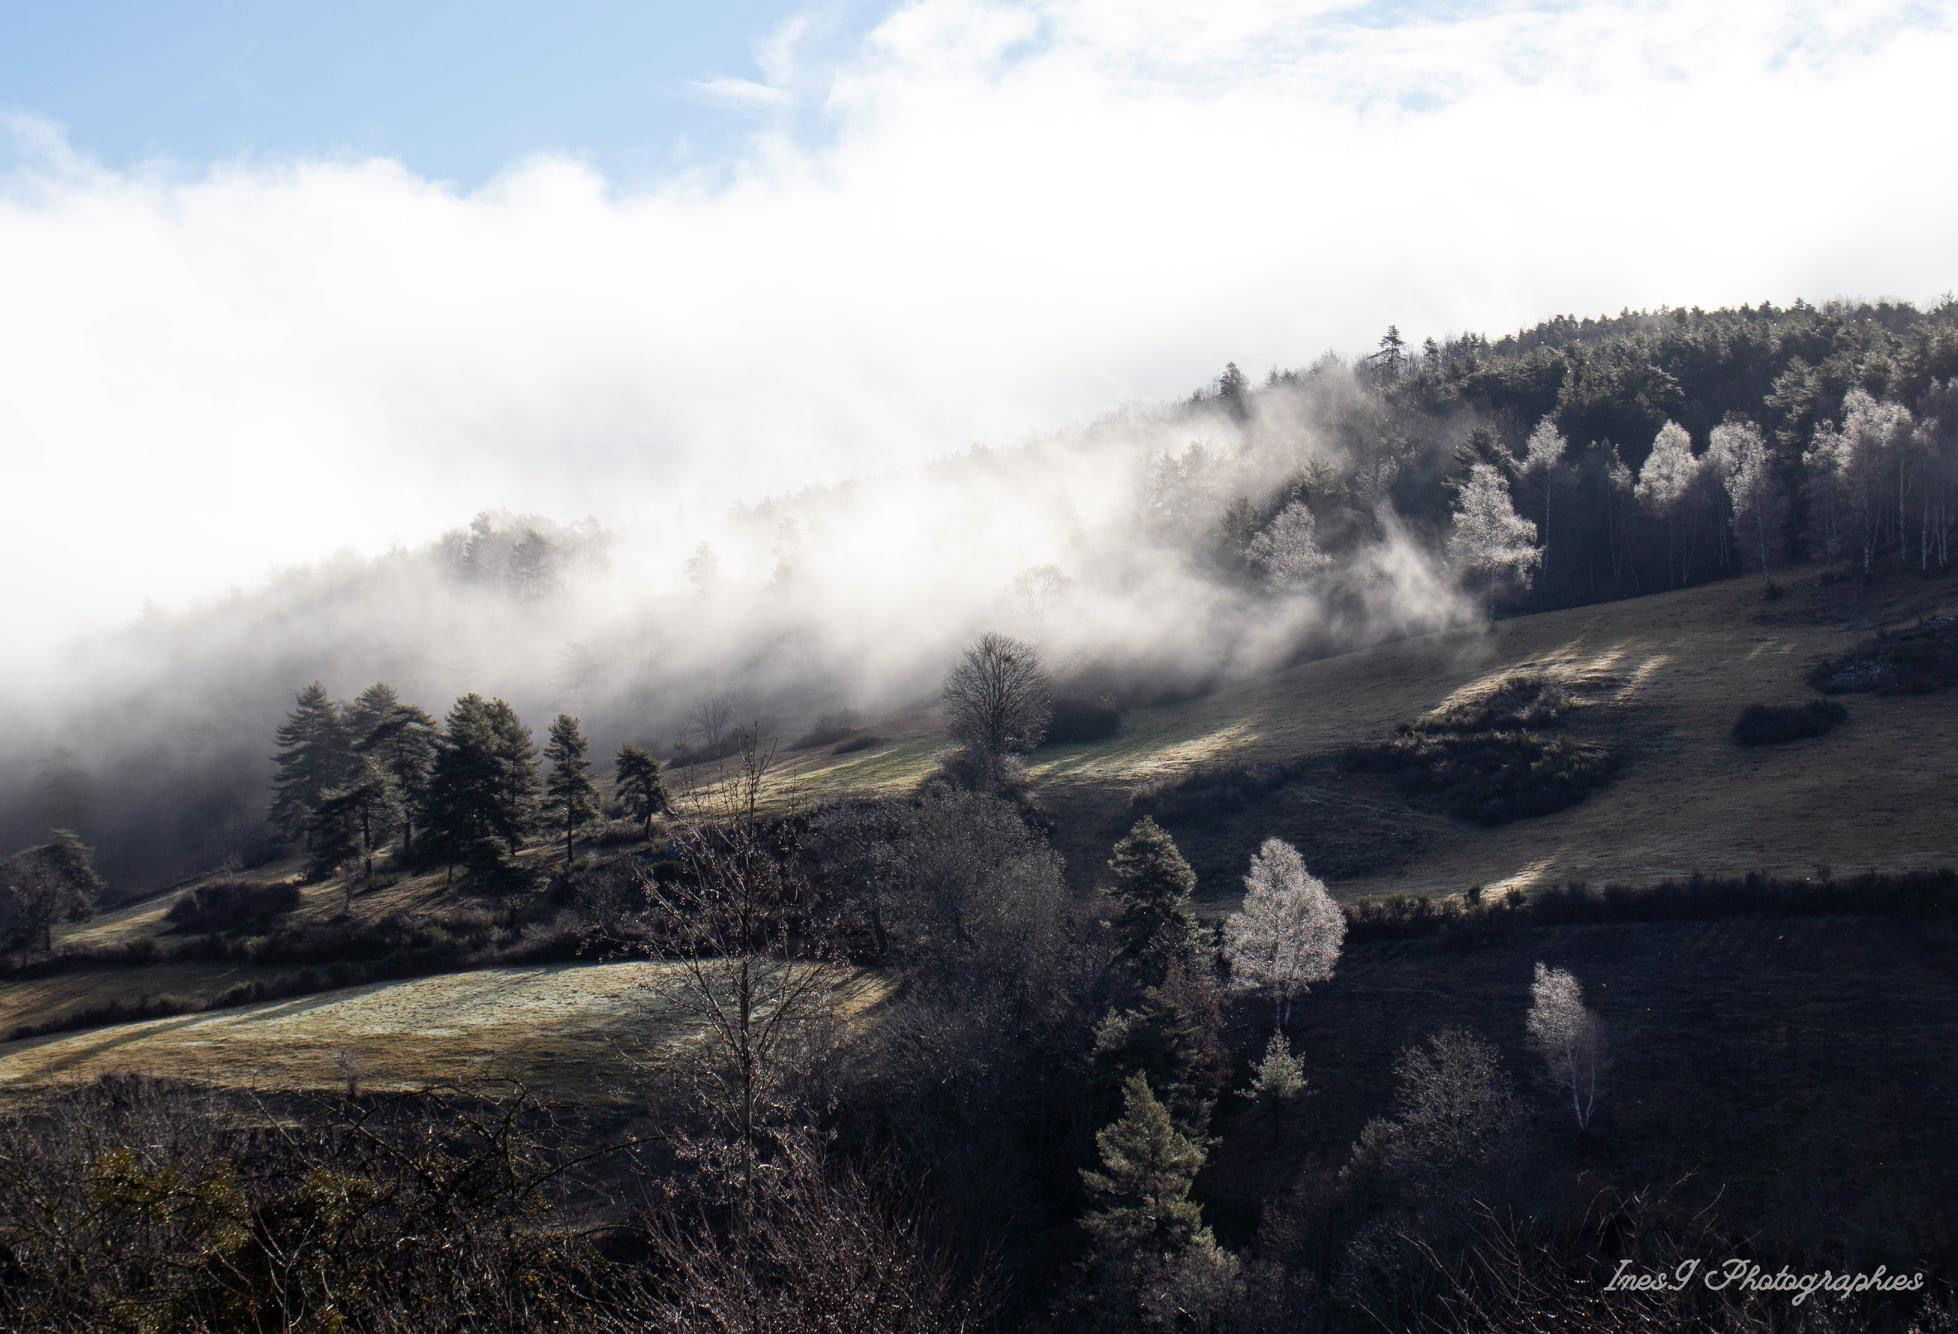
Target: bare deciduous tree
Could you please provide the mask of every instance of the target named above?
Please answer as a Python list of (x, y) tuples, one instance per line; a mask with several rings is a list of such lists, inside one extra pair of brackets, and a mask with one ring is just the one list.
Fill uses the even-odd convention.
[(996, 780), (1007, 757), (1033, 749), (1044, 738), (1052, 710), (1049, 686), (1035, 649), (1026, 643), (1001, 634), (987, 632), (966, 650), (961, 661), (948, 673), (941, 692), (948, 732), (966, 746), (988, 777)]
[(738, 698), (732, 690), (720, 690), (709, 694), (696, 703), (689, 716), (690, 732), (697, 742), (701, 753), (710, 760), (726, 754), (738, 707)]
[(1276, 838), (1266, 840), (1254, 856), (1245, 879), (1246, 895), (1243, 906), (1225, 921), (1223, 951), (1231, 966), (1231, 984), (1236, 989), (1269, 991), (1274, 997), (1275, 1026), (1283, 1027), (1293, 998), (1332, 976), (1345, 940), (1346, 917), (1328, 893), (1325, 884), (1307, 871), (1296, 848)]
[(1536, 965), (1532, 989), (1532, 1004), (1526, 1021), (1531, 1044), (1544, 1061), (1551, 1083), (1569, 1097), (1579, 1130), (1587, 1130), (1593, 1117), (1607, 1055), (1604, 1028), (1598, 1017), (1584, 1004), (1581, 986), (1567, 970), (1549, 968), (1541, 962)]
[(811, 898), (796, 871), (780, 823), (765, 819), (759, 803), (774, 757), (749, 735), (734, 770), (696, 796), (686, 820), (672, 831), (683, 872), (677, 881), (649, 888), (654, 940), (672, 941), (682, 964), (683, 1003), (698, 1016), (706, 1032), (700, 1059), (693, 1071), (693, 1089), (719, 1140), (694, 1153), (704, 1171), (726, 1183), (739, 1245), (744, 1247), (756, 1205), (764, 1159), (790, 1121), (796, 1075), (809, 1038), (831, 1014), (845, 973), (824, 954), (828, 933), (812, 916)]

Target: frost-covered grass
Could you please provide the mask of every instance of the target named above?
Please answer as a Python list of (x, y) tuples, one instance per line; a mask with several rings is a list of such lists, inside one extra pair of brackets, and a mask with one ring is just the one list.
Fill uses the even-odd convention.
[[(266, 1088), (331, 1087), (344, 1080), (342, 1054), (360, 1070), (363, 1085), (378, 1089), (415, 1087), (426, 1081), (493, 1071), (518, 1075), (563, 1093), (605, 1099), (630, 1098), (636, 1063), (659, 1062), (661, 1053), (698, 1036), (700, 1019), (686, 1000), (681, 964), (635, 961), (631, 963), (497, 968), (361, 986), (215, 1012), (152, 1020), (0, 1045), (0, 1084), (87, 1078), (117, 1070)], [(838, 970), (838, 1005), (859, 1013), (881, 998), (884, 986), (874, 974)]]

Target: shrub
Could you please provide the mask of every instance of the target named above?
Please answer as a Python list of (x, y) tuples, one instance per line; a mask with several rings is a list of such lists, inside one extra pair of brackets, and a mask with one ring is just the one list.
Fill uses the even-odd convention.
[(1079, 743), (1110, 739), (1119, 733), (1122, 712), (1108, 696), (1064, 695), (1056, 698), (1043, 745), (1049, 746)]
[(1435, 710), (1413, 729), (1425, 732), (1467, 733), (1532, 729), (1549, 726), (1573, 705), (1567, 689), (1541, 674), (1509, 677), (1484, 698)]
[(1881, 634), (1841, 655), (1821, 662), (1809, 675), (1809, 683), (1824, 695), (1867, 691), (1890, 695), (1925, 693), (1958, 684), (1958, 616), (1934, 616), (1907, 630)]
[(855, 733), (859, 725), (858, 716), (853, 710), (843, 709), (824, 713), (818, 717), (807, 733), (791, 744), (790, 750), (805, 750), (846, 740)]
[(1781, 705), (1751, 704), (1742, 711), (1732, 730), (1733, 739), (1742, 746), (1781, 744), (1826, 733), (1847, 720), (1847, 709), (1833, 700), (1815, 699), (1801, 705)]
[(882, 737), (866, 733), (845, 740), (834, 747), (831, 753), (835, 755), (843, 755), (855, 753), (883, 744)]
[(1171, 784), (1139, 790), (1130, 800), (1135, 816), (1149, 815), (1160, 823), (1187, 823), (1231, 815), (1259, 799), (1302, 778), (1311, 766), (1308, 760), (1301, 759), (1281, 763), (1199, 770)]
[(1489, 827), (1568, 808), (1609, 780), (1617, 761), (1604, 746), (1522, 731), (1460, 733), (1409, 731), (1385, 743), (1350, 747), (1343, 758), (1350, 769), (1392, 775), (1404, 791), (1437, 797), (1448, 813)]
[(213, 880), (190, 890), (175, 900), (165, 918), (179, 932), (198, 934), (266, 929), (273, 919), (297, 909), (301, 898), (297, 886), (289, 882), (267, 883), (244, 880)]

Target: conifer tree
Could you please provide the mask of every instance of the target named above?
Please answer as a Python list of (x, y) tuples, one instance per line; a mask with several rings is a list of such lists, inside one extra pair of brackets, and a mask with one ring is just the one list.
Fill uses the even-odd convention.
[(290, 839), (304, 836), (325, 792), (343, 784), (348, 772), (350, 748), (342, 710), (317, 680), (300, 692), (286, 722), (278, 729), (273, 785), (275, 794), (270, 813), (271, 822)]
[(365, 733), (355, 738), (355, 751), (376, 760), (387, 778), (395, 808), (402, 822), (402, 846), (411, 850), (415, 841), (415, 818), (427, 803), (428, 787), (437, 747), (435, 723), (428, 713), (420, 708), (395, 701)]
[(1179, 1131), (1141, 1072), (1125, 1082), (1123, 1115), (1096, 1134), (1100, 1168), (1082, 1172), (1092, 1206), (1083, 1221), (1101, 1258), (1168, 1257), (1209, 1236), (1199, 1205), (1188, 1196), (1205, 1157), (1203, 1149)]
[(643, 821), (643, 838), (651, 841), (653, 817), (668, 810), (670, 805), (657, 759), (643, 747), (629, 743), (621, 747), (615, 759), (615, 787), (630, 811)]
[[(316, 879), (328, 879), (357, 855), (363, 859), (362, 882), (371, 887), (373, 879), (373, 854), (386, 840), (399, 806), (390, 782), (380, 765), (370, 756), (360, 756), (349, 784), (326, 792), (309, 825), (310, 846), (309, 873)], [(350, 912), (355, 881), (350, 875), (344, 884), (346, 907)]]
[(1202, 1021), (1176, 987), (1150, 986), (1135, 1009), (1109, 1014), (1096, 1029), (1093, 1060), (1102, 1087), (1123, 1085), (1137, 1075), (1143, 1076), (1167, 1109), (1179, 1132), (1201, 1139), (1207, 1128), (1218, 1088)]
[(472, 693), (460, 698), (449, 714), (430, 776), (424, 823), (451, 870), (460, 861), (477, 869), (518, 849), (526, 829), (536, 784), (534, 754), (529, 734), (508, 704)]
[(1191, 899), (1197, 878), (1169, 834), (1146, 815), (1116, 844), (1108, 864), (1110, 883), (1106, 891), (1112, 909), (1110, 923), (1117, 937), (1120, 957), (1126, 960), (1139, 985), (1145, 988), (1161, 984), (1173, 963), (1192, 961), (1196, 956), (1196, 919)]
[(374, 731), (400, 704), (397, 693), (385, 683), (377, 683), (366, 688), (344, 711), (344, 725), (350, 748), (356, 752), (362, 749), (366, 740)]
[[(309, 819), (305, 833), (308, 850), (307, 876), (314, 881), (329, 880), (358, 855), (360, 848), (355, 806), (347, 789), (333, 788), (324, 793)], [(353, 879), (350, 875), (346, 883), (346, 895), (350, 909)]]
[(576, 829), (591, 820), (597, 809), (597, 790), (590, 775), (589, 747), (576, 718), (562, 713), (552, 724), (545, 753), (552, 767), (545, 788), (552, 817), (563, 828), (566, 867), (574, 861), (574, 839)]

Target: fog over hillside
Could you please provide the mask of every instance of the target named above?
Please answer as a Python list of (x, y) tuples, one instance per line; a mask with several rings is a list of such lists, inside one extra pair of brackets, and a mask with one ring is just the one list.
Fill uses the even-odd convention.
[[(756, 38), (753, 69), (707, 72), (684, 91), (743, 127), (713, 160), (640, 175), (545, 151), (474, 183), (360, 151), (275, 152), (214, 162), (101, 157), (52, 120), (5, 107), (0, 139), (0, 427), (13, 506), (0, 538), (9, 632), (0, 648), (0, 703), (10, 742), (0, 786), (8, 837), (39, 828), (73, 765), (147, 827), (145, 879), (197, 864), (258, 816), (269, 728), (295, 688), (316, 677), (343, 695), (379, 678), (436, 712), (463, 689), (506, 695), (537, 725), (559, 707), (583, 713), (602, 743), (637, 735), (671, 745), (708, 682), (784, 725), (808, 710), (918, 702), (961, 637), (997, 625), (1038, 641), (1057, 669), (1173, 689), (1313, 651), (1463, 619), (1476, 609), (1437, 557), (1466, 432), (1490, 425), (1512, 449), (1529, 425), (1441, 402), (1410, 435), (1373, 396), (1371, 352), (1388, 322), (1420, 340), (1518, 327), (1557, 312), (1892, 295), (1929, 304), (1958, 213), (1938, 99), (1958, 42), (1950, 12), (1903, 5), (1526, 4), (1391, 15), (1317, 7), (916, 0), (859, 29), (812, 10)], [(1245, 542), (1292, 499), (1309, 507), (1331, 575), (1276, 590), (1244, 569)], [(445, 538), (482, 513), (499, 560), (534, 527), (550, 551), (516, 583)], [(1342, 356), (1249, 397), (1216, 398), (1218, 366), (1309, 367), (1330, 348)], [(1765, 385), (1724, 405), (1755, 413)], [(1650, 160), (1605, 149), (1649, 142)]]
[(780, 732), (829, 709), (894, 710), (929, 700), (948, 660), (973, 632), (996, 627), (1031, 639), (1063, 677), (1126, 696), (1184, 690), (1266, 669), (1294, 655), (1459, 622), (1479, 613), (1440, 564), (1433, 533), (1410, 534), (1387, 499), (1321, 535), (1340, 558), (1331, 576), (1280, 594), (1207, 563), (1207, 539), (1231, 503), (1269, 495), (1295, 477), (1358, 478), (1378, 460), (1351, 455), (1334, 429), (1368, 395), (1345, 365), (1329, 362), (1312, 375), (1239, 399), (1124, 411), (1086, 428), (1007, 450), (973, 450), (925, 467), (798, 493), (664, 528), (564, 524), (549, 516), (488, 512), (428, 545), (290, 569), (263, 586), (74, 641), (6, 701), (8, 733), (23, 742), (5, 776), (22, 829), (41, 824), (49, 756), (62, 747), (85, 759), (86, 785), (120, 809), (160, 784), (191, 804), (139, 843), (186, 866), (235, 842), (259, 819), (271, 732), (297, 688), (316, 678), (343, 697), (381, 679), (437, 714), (467, 690), (508, 697), (535, 726), (562, 709), (584, 717), (602, 749), (636, 738), (668, 753), (688, 735), (690, 713), (709, 694), (730, 694), (739, 716)]

